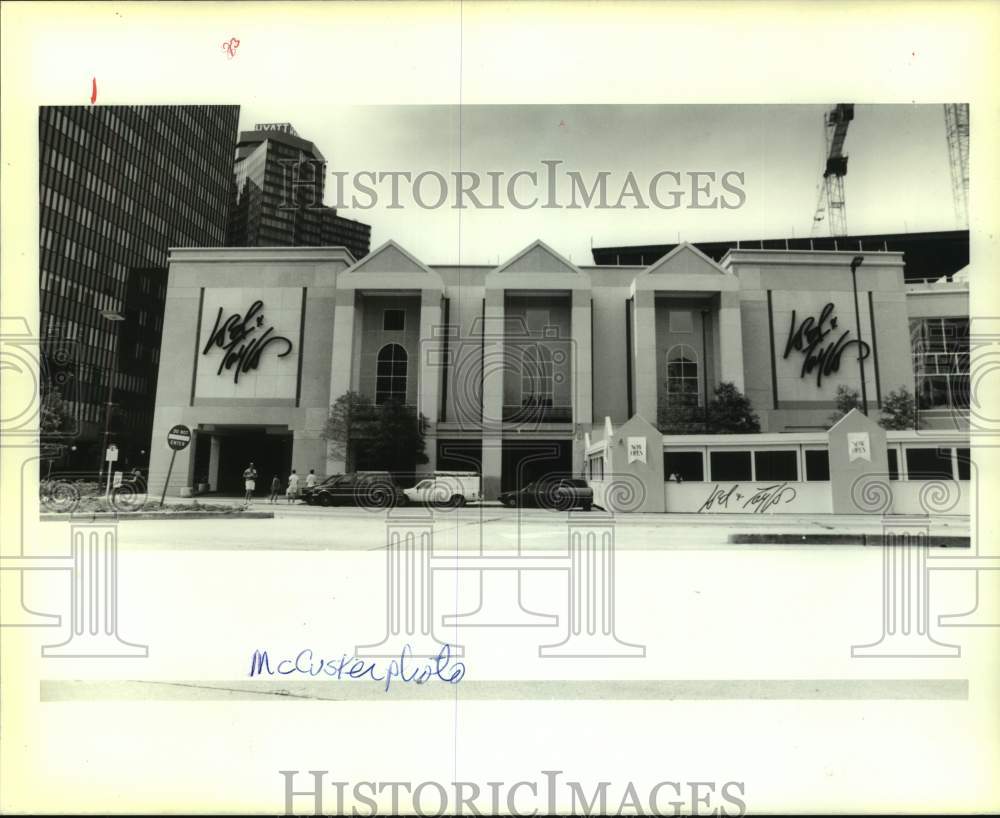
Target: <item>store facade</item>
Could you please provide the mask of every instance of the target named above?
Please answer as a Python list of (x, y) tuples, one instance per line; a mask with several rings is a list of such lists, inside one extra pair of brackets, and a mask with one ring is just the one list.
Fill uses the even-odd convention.
[(176, 423), (192, 428), (194, 444), (178, 454), (167, 491), (175, 494), (207, 484), (212, 492), (237, 493), (243, 468), (253, 459), (262, 480), (313, 470), (320, 476), (344, 471), (344, 458), (330, 451), (321, 434), (332, 403), (350, 389), (378, 403), (399, 399), (427, 418), (425, 472), (439, 468), (481, 470), (487, 499), (513, 485), (551, 472), (585, 474), (590, 446), (608, 419), (615, 428), (638, 416), (655, 425), (659, 408), (677, 403), (703, 408), (719, 382), (732, 382), (752, 400), (764, 435), (825, 433), (839, 385), (865, 391), (873, 418), (890, 391), (926, 389), (922, 426), (957, 432), (966, 424), (961, 391), (967, 384), (968, 355), (952, 337), (968, 326), (968, 284), (906, 285), (901, 254), (837, 252), (734, 250), (717, 263), (686, 243), (648, 267), (577, 266), (539, 240), (499, 266), (429, 265), (390, 241), (357, 263), (344, 248), (182, 248), (171, 251), (150, 473), (151, 486), (162, 486), (170, 457), (165, 434)]

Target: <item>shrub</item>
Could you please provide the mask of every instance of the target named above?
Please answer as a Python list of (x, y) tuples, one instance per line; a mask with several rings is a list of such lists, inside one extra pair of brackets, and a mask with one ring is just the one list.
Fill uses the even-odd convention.
[(919, 428), (915, 397), (906, 387), (902, 387), (889, 393), (883, 399), (879, 423), (884, 429), (893, 430), (906, 430)]
[(717, 387), (707, 409), (694, 405), (668, 405), (665, 400), (661, 401), (658, 409), (657, 426), (663, 434), (734, 434), (760, 432), (759, 418), (753, 408), (751, 401), (730, 382), (722, 382)]
[(835, 412), (829, 416), (828, 422), (831, 427), (834, 425), (854, 408), (862, 411), (862, 406), (858, 390), (843, 384), (837, 387), (835, 399), (836, 407)]

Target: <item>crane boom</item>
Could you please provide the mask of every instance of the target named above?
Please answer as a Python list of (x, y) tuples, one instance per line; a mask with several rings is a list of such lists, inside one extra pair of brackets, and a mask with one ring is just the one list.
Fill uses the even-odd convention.
[(967, 228), (969, 224), (968, 209), (969, 167), (969, 104), (963, 103), (944, 105), (946, 131), (952, 186), (952, 190), (956, 219), (961, 227)]
[(854, 104), (840, 103), (824, 115), (824, 130), (826, 141), (826, 162), (818, 200), (813, 220), (813, 233), (817, 231), (821, 222), (827, 219), (830, 235), (847, 235), (846, 208), (844, 189), (844, 178), (847, 173), (847, 156), (843, 151), (849, 125), (854, 117)]

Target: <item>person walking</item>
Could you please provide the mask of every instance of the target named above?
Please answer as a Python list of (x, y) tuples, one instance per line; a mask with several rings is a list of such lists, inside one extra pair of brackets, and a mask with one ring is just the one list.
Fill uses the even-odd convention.
[(276, 503), (280, 490), (280, 484), (281, 482), (278, 475), (274, 475), (271, 482), (271, 487), (269, 499), (269, 503), (273, 504)]
[(286, 496), (289, 504), (293, 503), (298, 499), (299, 483), (299, 477), (294, 469), (293, 469), (289, 477), (286, 492)]
[(317, 484), (317, 479), (313, 469), (310, 469), (309, 473), (306, 478), (306, 488), (312, 488)]
[(258, 475), (253, 462), (251, 461), (243, 473), (243, 477), (245, 484), (245, 505), (252, 504), (253, 495), (255, 488), (255, 482)]

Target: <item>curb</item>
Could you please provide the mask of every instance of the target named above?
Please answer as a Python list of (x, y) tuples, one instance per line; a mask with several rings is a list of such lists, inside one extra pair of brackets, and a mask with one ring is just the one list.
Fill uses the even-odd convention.
[(108, 512), (72, 514), (40, 514), (41, 521), (67, 521), (82, 522), (104, 520), (122, 521), (126, 520), (179, 519), (189, 520), (194, 519), (274, 519), (274, 512), (129, 512), (118, 513)]
[[(801, 534), (735, 533), (727, 536), (727, 542), (731, 544), (800, 544), (880, 546), (884, 544), (884, 534), (827, 534), (815, 533)], [(967, 536), (929, 534), (927, 538), (929, 547), (971, 547), (971, 538)]]

